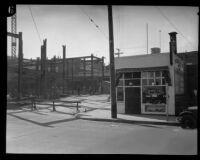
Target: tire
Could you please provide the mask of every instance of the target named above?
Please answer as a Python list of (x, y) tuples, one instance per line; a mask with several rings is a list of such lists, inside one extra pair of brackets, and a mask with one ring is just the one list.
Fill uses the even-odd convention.
[(184, 128), (188, 128), (192, 129), (196, 128), (196, 122), (193, 116), (192, 118), (192, 115), (183, 115), (181, 122), (181, 127)]

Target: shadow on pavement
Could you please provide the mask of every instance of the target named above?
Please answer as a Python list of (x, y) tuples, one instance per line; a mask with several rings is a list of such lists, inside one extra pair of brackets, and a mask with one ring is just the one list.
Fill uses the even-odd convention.
[(19, 117), (21, 116), (14, 115), (11, 113), (6, 113), (9, 115), (18, 119), (26, 121), (37, 125), (45, 127), (49, 127), (53, 128), (54, 127), (49, 125), (60, 123), (67, 122), (75, 120), (79, 120), (75, 117), (61, 120), (57, 120), (44, 123), (40, 123), (36, 121), (30, 120), (25, 118)]
[[(121, 119), (119, 118), (115, 119), (111, 119), (95, 118), (86, 118), (79, 116), (78, 118), (83, 120), (96, 121), (109, 122), (122, 123), (133, 124), (146, 125), (161, 125), (176, 126), (180, 126), (179, 123), (175, 122), (162, 122), (150, 121), (146, 121), (130, 120)], [(152, 126), (154, 127), (156, 126)]]
[(32, 120), (26, 119), (16, 115), (10, 114), (12, 113), (6, 113), (11, 116), (19, 119), (22, 120), (35, 124), (40, 126), (47, 127), (51, 127), (53, 126), (49, 126), (45, 124), (37, 122)]

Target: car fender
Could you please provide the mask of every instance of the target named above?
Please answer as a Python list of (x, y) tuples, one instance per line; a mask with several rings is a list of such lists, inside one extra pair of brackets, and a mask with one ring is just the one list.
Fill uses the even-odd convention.
[(184, 111), (180, 113), (179, 116), (189, 115), (193, 115), (193, 113), (189, 111)]

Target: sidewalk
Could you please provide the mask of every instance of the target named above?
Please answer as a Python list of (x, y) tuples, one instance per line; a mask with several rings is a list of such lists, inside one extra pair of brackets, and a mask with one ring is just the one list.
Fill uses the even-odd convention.
[(111, 110), (106, 108), (107, 109), (97, 109), (87, 112), (81, 112), (76, 115), (77, 118), (85, 120), (101, 121), (112, 122), (127, 123), (136, 124), (140, 123), (141, 124), (149, 124), (166, 125), (175, 126), (179, 126), (179, 124), (176, 120), (177, 117), (173, 116), (169, 116), (167, 121), (167, 117), (166, 116), (154, 115), (131, 115), (121, 114), (117, 114), (117, 118), (111, 118)]
[[(29, 114), (32, 114), (27, 117), (29, 120), (33, 116), (34, 120), (38, 119), (39, 121), (42, 117), (42, 123), (44, 118), (45, 120), (46, 118), (45, 122), (49, 120), (48, 117), (52, 120), (56, 117), (56, 120), (65, 117), (78, 119), (95, 121), (114, 122), (122, 123), (141, 124), (149, 124), (166, 125), (179, 126), (179, 124), (176, 120), (177, 116), (169, 116), (167, 121), (167, 119), (166, 115), (150, 115), (136, 114), (132, 115), (122, 114), (117, 114), (117, 118), (111, 118), (111, 105), (109, 101), (108, 103), (108, 95), (84, 95), (80, 96), (73, 96), (62, 98), (60, 99), (63, 100), (82, 100), (81, 104), (80, 105), (79, 111), (77, 114), (76, 107), (74, 104), (70, 104), (67, 106), (63, 107), (61, 103), (57, 103), (56, 110), (55, 112), (52, 112), (53, 109), (52, 106), (45, 103), (47, 105), (43, 105), (37, 104), (38, 111), (37, 112), (38, 114), (40, 113), (47, 115), (51, 115), (49, 116), (43, 116), (39, 115), (36, 118), (36, 112), (30, 113)], [(15, 114), (14, 110), (16, 110), (17, 116), (18, 115), (24, 116), (28, 114), (28, 113), (27, 111), (31, 110), (30, 106), (26, 106), (22, 107), (22, 105), (20, 108), (16, 107), (16, 109), (8, 111), (9, 114)], [(17, 113), (18, 112), (25, 112), (23, 113)], [(22, 110), (23, 111), (18, 111), (18, 110)]]
[(107, 99), (108, 95), (101, 95), (97, 96), (93, 95), (94, 96), (83, 96), (77, 97), (75, 98), (82, 99), (84, 98), (84, 100), (81, 105), (80, 113), (79, 113), (75, 116), (80, 119), (88, 120), (101, 121), (113, 122), (128, 123), (136, 123), (151, 124), (166, 125), (179, 126), (179, 123), (176, 121), (177, 117), (175, 116), (168, 116), (168, 119), (166, 115), (145, 115), (137, 114), (132, 115), (122, 114), (117, 114), (117, 118), (111, 118), (111, 109), (110, 102), (107, 101)]

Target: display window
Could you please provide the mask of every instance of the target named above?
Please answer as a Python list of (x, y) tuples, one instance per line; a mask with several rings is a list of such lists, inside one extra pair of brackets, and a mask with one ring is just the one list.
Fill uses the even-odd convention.
[(134, 79), (130, 80), (125, 80), (125, 85), (128, 86), (140, 86), (140, 79)]
[(161, 84), (161, 79), (160, 78), (156, 78), (155, 83), (155, 85), (161, 85), (162, 83)]
[(131, 79), (132, 77), (132, 73), (125, 73), (124, 76), (125, 79)]
[(161, 72), (160, 71), (156, 71), (155, 74), (156, 77), (161, 77)]
[(142, 72), (141, 74), (141, 78), (147, 78), (147, 72)]
[(148, 78), (154, 78), (154, 72), (148, 72)]
[(155, 84), (154, 79), (148, 79), (148, 85), (154, 85)]
[(141, 78), (141, 72), (133, 72), (132, 74), (132, 78)]
[(118, 85), (119, 86), (123, 86), (123, 79), (120, 79)]
[(166, 87), (164, 86), (143, 86), (142, 89), (142, 101), (144, 109), (144, 112), (149, 113), (165, 113), (166, 111)]
[(142, 84), (143, 86), (148, 85), (147, 80), (148, 79), (142, 79)]
[(165, 85), (165, 80), (163, 76), (162, 75), (162, 71), (153, 71), (149, 72), (143, 72), (141, 73), (142, 79), (142, 86), (148, 86), (161, 85)]
[(160, 104), (166, 104), (166, 90), (165, 88), (167, 87), (163, 86), (146, 86), (142, 88), (142, 103)]

